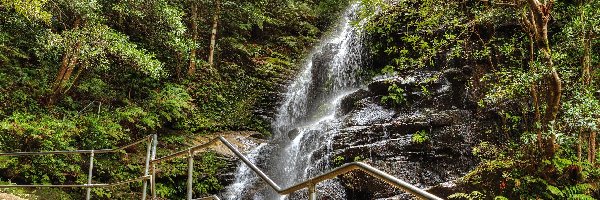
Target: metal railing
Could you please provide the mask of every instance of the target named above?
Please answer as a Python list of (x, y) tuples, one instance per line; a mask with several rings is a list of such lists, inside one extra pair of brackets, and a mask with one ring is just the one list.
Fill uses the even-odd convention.
[[(152, 180), (153, 182), (157, 163), (175, 159), (180, 157), (187, 156), (188, 160), (188, 171), (187, 194), (187, 199), (192, 200), (193, 195), (192, 191), (193, 156), (197, 150), (206, 148), (218, 141), (222, 143), (240, 159), (246, 165), (254, 172), (274, 190), (281, 195), (287, 195), (306, 188), (308, 191), (310, 200), (316, 200), (317, 196), (316, 185), (323, 181), (335, 178), (340, 175), (348, 173), (354, 170), (361, 170), (372, 176), (401, 189), (419, 198), (424, 199), (440, 200), (442, 199), (417, 187), (401, 180), (387, 173), (377, 169), (367, 164), (360, 162), (349, 163), (336, 168), (328, 172), (287, 188), (283, 189), (272, 180), (266, 174), (250, 161), (232, 144), (223, 137), (219, 136), (206, 143), (189, 148), (151, 161), (152, 165)], [(152, 188), (152, 195), (154, 199), (156, 196), (156, 191)], [(199, 199), (219, 199), (215, 196), (204, 198)]]
[[(148, 174), (149, 165), (151, 158), (151, 154), (155, 156), (157, 138), (156, 135), (151, 135), (125, 146), (119, 148), (113, 149), (87, 150), (61, 151), (33, 152), (0, 153), (0, 156), (28, 156), (51, 155), (85, 154), (90, 154), (89, 163), (87, 184), (83, 184), (77, 185), (73, 184), (69, 185), (0, 185), (0, 188), (40, 188), (44, 187), (69, 188), (86, 188), (86, 200), (90, 200), (91, 196), (91, 188), (113, 187), (115, 186), (127, 184), (134, 182), (143, 181), (143, 192), (142, 200), (146, 200), (147, 182), (153, 177)], [(131, 179), (114, 183), (104, 184), (92, 184), (93, 171), (94, 165), (94, 157), (96, 154), (113, 153), (118, 152), (137, 145), (144, 142), (147, 142), (147, 150), (146, 154), (144, 175)]]
[[(65, 151), (37, 152), (0, 153), (0, 156), (46, 155), (65, 154), (91, 154), (90, 159), (90, 166), (88, 176), (88, 183), (81, 185), (0, 185), (0, 188), (29, 187), (82, 187), (87, 188), (86, 200), (90, 199), (90, 188), (108, 187), (125, 184), (138, 181), (143, 181), (143, 185), (142, 200), (146, 200), (148, 179), (150, 182), (150, 188), (152, 199), (157, 199), (156, 188), (156, 170), (159, 163), (187, 156), (188, 163), (187, 186), (186, 200), (193, 200), (193, 166), (195, 153), (201, 149), (205, 149), (219, 141), (225, 145), (237, 157), (254, 172), (274, 190), (281, 195), (287, 195), (303, 189), (308, 189), (309, 197), (310, 200), (316, 200), (317, 196), (316, 185), (323, 181), (335, 178), (340, 175), (348, 173), (355, 170), (360, 170), (391, 185), (395, 186), (422, 199), (442, 200), (440, 198), (417, 187), (401, 180), (391, 175), (362, 162), (354, 162), (343, 165), (321, 175), (312, 178), (287, 188), (283, 189), (272, 180), (261, 170), (251, 162), (231, 143), (221, 136), (213, 139), (206, 143), (194, 146), (184, 150), (156, 159), (157, 135), (155, 134), (131, 144), (117, 149), (89, 150)], [(91, 184), (92, 177), (93, 161), (94, 153), (113, 153), (125, 149), (143, 142), (147, 140), (147, 151), (145, 163), (144, 175), (137, 178), (110, 184)], [(218, 196), (212, 196), (195, 199), (196, 200), (212, 199), (219, 200)], [(150, 168), (151, 174), (148, 173)]]

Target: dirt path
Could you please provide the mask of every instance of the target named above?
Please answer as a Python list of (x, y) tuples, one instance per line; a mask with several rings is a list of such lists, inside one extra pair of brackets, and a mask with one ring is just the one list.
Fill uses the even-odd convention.
[(27, 200), (25, 199), (24, 199), (20, 197), (13, 195), (4, 193), (0, 193), (0, 200)]

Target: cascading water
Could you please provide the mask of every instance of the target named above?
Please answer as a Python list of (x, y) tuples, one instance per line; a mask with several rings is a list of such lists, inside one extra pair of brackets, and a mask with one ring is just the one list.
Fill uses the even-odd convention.
[[(341, 123), (336, 116), (340, 102), (344, 96), (358, 89), (360, 85), (359, 73), (361, 64), (362, 44), (360, 33), (351, 23), (356, 17), (356, 13), (360, 8), (359, 4), (354, 4), (345, 12), (340, 22), (340, 26), (311, 53), (303, 70), (288, 88), (284, 100), (272, 125), (274, 135), (272, 140), (269, 144), (270, 148), (259, 147), (250, 153), (249, 157), (252, 160), (261, 155), (266, 158), (265, 163), (267, 172), (276, 183), (285, 188), (319, 174), (331, 168), (330, 161), (330, 153), (332, 149), (332, 138), (337, 133)], [(271, 188), (256, 186), (259, 182), (253, 172), (241, 164), (236, 173), (234, 184), (228, 187), (224, 196), (228, 199), (282, 199), (289, 198), (274, 193)], [(318, 185), (319, 195), (339, 199), (345, 198), (344, 190), (337, 181), (329, 181)], [(303, 196), (307, 194), (298, 193), (294, 196)], [(250, 190), (255, 194), (250, 194)]]

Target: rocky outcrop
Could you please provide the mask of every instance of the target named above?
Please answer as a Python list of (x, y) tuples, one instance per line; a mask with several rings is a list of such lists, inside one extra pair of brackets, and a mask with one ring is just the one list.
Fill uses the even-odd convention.
[[(475, 167), (478, 161), (471, 153), (472, 149), (484, 137), (480, 134), (493, 126), (494, 122), (478, 116), (475, 103), (470, 100), (466, 84), (469, 79), (469, 67), (437, 71), (414, 71), (403, 76), (394, 76), (376, 79), (369, 84), (367, 89), (359, 90), (345, 97), (342, 101), (339, 117), (343, 119), (344, 127), (333, 139), (333, 163), (338, 164), (360, 160), (375, 166), (401, 179), (423, 188), (443, 188), (431, 191), (446, 195), (441, 191), (449, 191), (438, 185), (448, 183), (459, 178)], [(349, 199), (406, 199), (411, 197), (376, 180), (361, 172), (354, 173), (340, 177)], [(382, 96), (388, 95), (388, 89), (392, 84), (404, 89), (407, 102), (403, 105), (393, 107), (381, 102)]]

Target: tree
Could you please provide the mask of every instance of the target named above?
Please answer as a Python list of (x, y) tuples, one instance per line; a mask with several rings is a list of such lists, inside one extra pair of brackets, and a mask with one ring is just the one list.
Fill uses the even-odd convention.
[[(76, 1), (57, 1), (58, 5), (52, 13), (62, 13), (58, 16), (59, 20), (52, 25), (55, 31), (53, 32), (54, 36), (61, 39), (62, 57), (56, 76), (51, 84), (52, 86), (47, 105), (52, 106), (76, 84), (84, 72), (94, 67), (111, 68), (111, 62), (121, 62), (135, 70), (140, 71), (151, 77), (156, 78), (163, 76), (163, 64), (154, 58), (154, 56), (130, 41), (128, 37), (103, 24), (101, 5), (96, 2), (87, 3)], [(109, 60), (110, 56), (114, 60)]]
[(527, 0), (528, 11), (523, 15), (522, 20), (525, 28), (528, 32), (535, 45), (542, 53), (543, 64), (548, 72), (542, 81), (546, 86), (546, 105), (545, 114), (542, 119), (540, 115), (538, 88), (537, 84), (534, 83), (531, 88), (532, 99), (534, 103), (535, 117), (535, 123), (540, 125), (541, 129), (536, 127), (539, 146), (541, 150), (545, 151), (545, 155), (549, 158), (553, 157), (556, 151), (556, 136), (552, 133), (548, 139), (542, 139), (542, 131), (546, 133), (555, 121), (559, 111), (562, 92), (562, 83), (559, 75), (554, 66), (550, 44), (548, 37), (548, 24), (551, 18), (552, 9), (554, 5), (554, 0), (544, 0), (541, 2), (538, 0)]
[(28, 19), (33, 20), (38, 20), (42, 21), (46, 23), (50, 23), (51, 14), (44, 9), (44, 5), (49, 1), (47, 0), (0, 0), (0, 9), (3, 7), (14, 9), (18, 13), (24, 16)]
[[(199, 40), (198, 39), (198, 26), (197, 22), (198, 18), (198, 5), (197, 0), (192, 0), (189, 2), (190, 6), (190, 27), (191, 37), (194, 44)], [(195, 74), (196, 70), (196, 59), (197, 49), (196, 45), (193, 45), (193, 46), (190, 52), (190, 60), (187, 74), (189, 75), (187, 76), (192, 76)]]
[(213, 14), (213, 18), (211, 35), (208, 60), (209, 67), (212, 68), (214, 64), (214, 55), (216, 44), (218, 26), (219, 18), (221, 10), (221, 1), (219, 0), (215, 0), (215, 10)]

